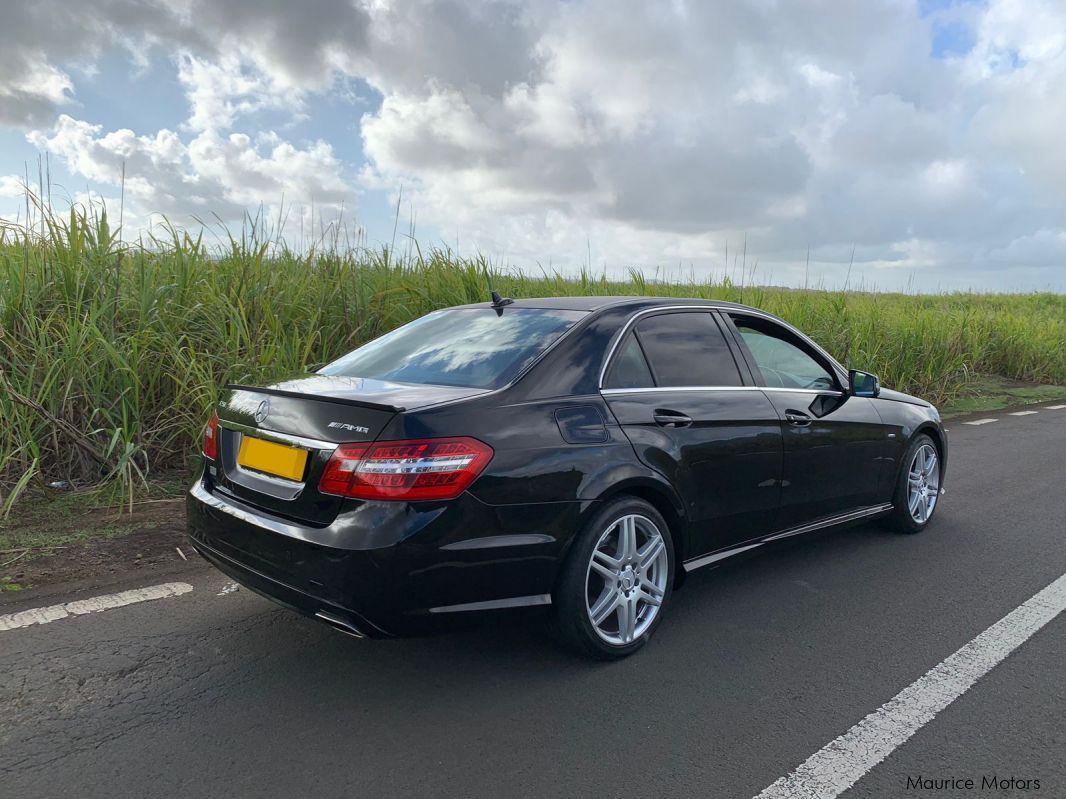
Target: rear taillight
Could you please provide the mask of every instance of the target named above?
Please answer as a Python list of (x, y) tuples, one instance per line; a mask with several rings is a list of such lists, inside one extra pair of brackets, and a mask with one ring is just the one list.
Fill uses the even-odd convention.
[(452, 499), (462, 493), (480, 474), (493, 456), (493, 450), (484, 443), (470, 437), (456, 437), (377, 442), (373, 444), (342, 444), (334, 451), (321, 478), (319, 488), (323, 493), (370, 500), (399, 500), (410, 501)]
[(202, 451), (204, 456), (213, 460), (217, 460), (218, 446), (218, 419), (217, 414), (213, 413), (204, 430)]

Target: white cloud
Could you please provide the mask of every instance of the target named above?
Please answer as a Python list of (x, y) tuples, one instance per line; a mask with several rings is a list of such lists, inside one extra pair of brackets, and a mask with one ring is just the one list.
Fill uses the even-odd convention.
[(25, 192), (25, 186), (24, 179), (14, 175), (2, 175), (0, 178), (0, 197), (11, 198), (20, 198), (24, 196)]
[(226, 130), (232, 127), (239, 116), (247, 115), (266, 109), (287, 109), (297, 113), (301, 107), (300, 92), (277, 86), (268, 76), (243, 64), (236, 55), (228, 54), (214, 62), (183, 51), (178, 57), (178, 79), (184, 88), (190, 107), (190, 115), (186, 123), (187, 127), (195, 131), (214, 130)]
[(970, 131), (971, 145), (1003, 168), (1013, 168), (1025, 176), (1025, 183), (1042, 190), (1046, 199), (1061, 203), (1062, 185), (1066, 179), (1066, 149), (1062, 145), (1066, 123), (1066, 104), (1061, 100), (1066, 94), (1066, 7), (1059, 3), (1034, 2), (1027, 4), (1000, 2), (992, 5), (981, 22), (976, 45), (964, 62), (972, 96), (979, 98)]
[(124, 175), (127, 227), (147, 226), (152, 214), (161, 214), (180, 224), (189, 224), (193, 215), (207, 222), (216, 215), (226, 221), (239, 219), (248, 209), (254, 213), (260, 205), (275, 211), (283, 204), (314, 204), (321, 209), (338, 209), (352, 197), (352, 191), (342, 175), (343, 170), (329, 144), (319, 141), (301, 149), (269, 132), (255, 140), (242, 134), (221, 135), (213, 131), (203, 131), (185, 143), (175, 131), (163, 130), (152, 136), (139, 136), (126, 129), (104, 133), (102, 127), (61, 115), (52, 131), (30, 133), (31, 142), (63, 159), (73, 172), (99, 184), (119, 189)]
[[(295, 144), (268, 130), (251, 136), (233, 129), (258, 111), (274, 111), (294, 120), (300, 113), (306, 92), (329, 90), (339, 75), (350, 73), (366, 48), (367, 11), (350, 0), (308, 0), (302, 3), (248, 0), (220, 4), (210, 0), (104, 0), (91, 4), (70, 4), (62, 0), (41, 0), (8, 8), (0, 35), (0, 123), (27, 129), (28, 141), (60, 158), (72, 174), (117, 191), (124, 178), (127, 228), (149, 224), (150, 214), (161, 213), (182, 224), (217, 216), (230, 223), (262, 205), (276, 211), (282, 203), (316, 205), (319, 215), (337, 211), (356, 196), (329, 142)], [(189, 104), (189, 115), (181, 130), (137, 131), (127, 128), (109, 131), (92, 119), (92, 109), (75, 109), (71, 71), (91, 77), (95, 61), (108, 49), (124, 48), (139, 69), (156, 58), (173, 62)], [(91, 200), (99, 195), (80, 193), (71, 199)], [(54, 114), (65, 105), (73, 114)]]
[[(349, 0), (233, 0), (224, 3), (213, 0), (97, 0), (91, 3), (73, 3), (66, 0), (39, 0), (6, 4), (0, 36), (0, 124), (21, 125), (42, 122), (70, 99), (69, 69), (80, 67), (91, 70), (93, 62), (109, 48), (123, 48), (140, 64), (182, 49), (220, 63), (231, 74), (235, 52), (281, 89), (320, 90), (328, 88), (338, 70), (350, 71), (363, 60), (359, 53), (365, 52), (369, 15), (360, 3)], [(246, 86), (240, 83), (234, 87), (241, 94)]]
[(364, 117), (362, 131), (375, 180), (414, 189), (422, 217), (463, 226), (466, 241), (492, 252), (521, 252), (523, 260), (581, 263), (589, 240), (607, 263), (670, 263), (670, 259), (720, 265), (728, 241), (735, 248), (742, 239), (785, 281), (799, 277), (808, 244), (820, 259), (847, 261), (854, 244), (857, 271), (910, 268), (926, 284), (989, 282), (1006, 264), (997, 253), (1005, 241), (1032, 240), (1031, 247), (1013, 247), (1022, 267), (1043, 267), (1042, 281), (1066, 286), (1057, 233), (1066, 227), (1061, 187), (1066, 176), (1066, 149), (1059, 144), (1066, 120), (1060, 97), (1066, 94), (1066, 11), (1060, 4), (993, 1), (984, 9), (952, 10), (953, 19), (974, 23), (978, 45), (965, 58), (933, 58), (933, 19), (921, 17), (913, 5), (885, 2), (854, 4), (649, 4), (588, 1), (529, 16), (537, 37), (524, 76), (498, 92), (460, 79), (416, 83), (384, 73), (370, 76), (385, 98), (380, 110)]
[(0, 57), (0, 124), (24, 124), (44, 115), (52, 108), (69, 101), (69, 93), (73, 87), (68, 75), (50, 63), (39, 53), (30, 52), (22, 54), (9, 53)]
[(329, 144), (319, 140), (303, 150), (272, 135), (266, 135), (257, 143), (246, 135), (234, 133), (224, 137), (208, 132), (194, 138), (188, 148), (189, 162), (201, 180), (219, 188), (227, 201), (245, 207), (252, 207), (262, 202), (277, 204), (285, 197), (292, 201), (312, 201), (325, 205), (339, 205), (350, 197), (350, 189), (340, 174), (341, 168)]
[[(442, 231), (460, 230), (463, 241), (525, 263), (580, 264), (591, 242), (597, 262), (717, 264), (747, 236), (748, 248), (783, 282), (800, 276), (808, 246), (819, 260), (846, 262), (854, 245), (857, 269), (873, 276), (910, 270), (931, 284), (1001, 281), (1012, 257), (1031, 279), (1066, 286), (1063, 261), (1066, 104), (1066, 7), (1054, 0), (999, 0), (954, 6), (922, 16), (917, 3), (892, 0), (718, 3), (581, 0), (574, 2), (323, 0), (305, 2), (102, 0), (89, 6), (40, 0), (15, 6), (0, 35), (0, 124), (44, 124), (31, 140), (59, 154), (76, 174), (113, 186), (125, 160), (128, 193), (140, 209), (177, 213), (239, 213), (244, 207), (288, 197), (338, 205), (354, 194), (329, 143), (288, 143), (277, 134), (254, 134), (255, 113), (305, 114), (314, 95), (340, 90), (346, 80), (364, 78), (382, 97), (361, 119), (364, 186), (395, 191), (402, 184), (422, 219)], [(92, 123), (91, 108), (56, 118), (57, 109), (75, 100), (68, 72), (91, 67), (101, 51), (123, 47), (142, 59), (172, 58), (190, 107), (180, 131), (107, 131)], [(934, 26), (950, 22), (972, 30), (973, 49), (947, 58), (932, 57)]]

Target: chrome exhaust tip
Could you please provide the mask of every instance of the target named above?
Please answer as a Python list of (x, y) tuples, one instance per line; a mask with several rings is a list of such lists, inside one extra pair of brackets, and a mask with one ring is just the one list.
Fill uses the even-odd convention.
[(368, 636), (351, 622), (325, 611), (319, 611), (314, 614), (315, 618), (340, 631), (353, 637), (363, 639)]

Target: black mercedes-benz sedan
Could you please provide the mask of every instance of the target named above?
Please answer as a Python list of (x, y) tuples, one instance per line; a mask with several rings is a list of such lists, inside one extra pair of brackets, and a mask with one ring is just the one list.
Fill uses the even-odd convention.
[(936, 409), (923, 400), (880, 387), (876, 375), (846, 369), (804, 334), (769, 313), (726, 302), (640, 297), (598, 297), (507, 300), (494, 295), (493, 302), (439, 310), (402, 326), (310, 374), (264, 386), (228, 385), (204, 433), (204, 468), (188, 496), (188, 530), (198, 553), (241, 584), (357, 637), (413, 634), (471, 613), (546, 604), (559, 637), (581, 652), (604, 659), (625, 656), (643, 646), (654, 633), (685, 573), (780, 539), (835, 525), (881, 517), (900, 532), (916, 533), (928, 526), (943, 488), (948, 443)]

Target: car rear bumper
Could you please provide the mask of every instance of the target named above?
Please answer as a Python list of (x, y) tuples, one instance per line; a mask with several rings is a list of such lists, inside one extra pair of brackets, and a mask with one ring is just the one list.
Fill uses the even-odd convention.
[(214, 566), (243, 585), (283, 605), (354, 634), (370, 637), (417, 634), (474, 611), (549, 603), (556, 573), (573, 531), (577, 528), (588, 503), (574, 502), (489, 506), (466, 494), (454, 501), (421, 507), (400, 503), (364, 503), (340, 514), (328, 528), (303, 526), (267, 513), (209, 488), (205, 481), (198, 480), (187, 497), (188, 534), (197, 551)]
[(303, 614), (316, 617), (358, 637), (384, 637), (390, 634), (350, 609), (336, 606), (315, 595), (300, 590), (286, 583), (262, 573), (214, 549), (195, 536), (191, 536), (197, 552), (217, 569), (246, 587), (275, 602)]

